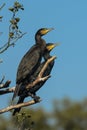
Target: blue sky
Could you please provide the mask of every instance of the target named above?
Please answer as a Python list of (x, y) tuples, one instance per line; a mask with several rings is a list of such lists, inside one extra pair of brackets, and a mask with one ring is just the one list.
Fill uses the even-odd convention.
[[(8, 79), (12, 80), (11, 86), (15, 86), (16, 73), (18, 65), (22, 57), (33, 44), (35, 43), (34, 38), (35, 33), (39, 28), (44, 27), (52, 27), (56, 29), (54, 30), (43, 37), (46, 41), (47, 42), (55, 42), (53, 43), (60, 42), (60, 46), (54, 49), (51, 54), (57, 56), (57, 59), (55, 61), (55, 65), (51, 74), (52, 76), (43, 87), (37, 94), (41, 97), (43, 101), (39, 104), (35, 105), (37, 106), (41, 105), (45, 108), (46, 108), (50, 109), (51, 105), (53, 99), (61, 99), (65, 97), (69, 97), (73, 100), (81, 100), (87, 97), (87, 1), (85, 0), (84, 1), (80, 0), (46, 0), (42, 1), (40, 0), (34, 1), (30, 0), (25, 2), (26, 1), (22, 0), (22, 4), (24, 5), (25, 10), (20, 12), (17, 16), (21, 17), (20, 25), (19, 25), (22, 31), (27, 32), (27, 33), (23, 38), (19, 40), (14, 48), (10, 48), (4, 53), (0, 55), (0, 56), (3, 60), (3, 64), (0, 64), (0, 77), (2, 77), (2, 75), (6, 75), (6, 80)], [(3, 21), (1, 24), (1, 28), (0, 31), (3, 32), (3, 33), (0, 40), (1, 45), (2, 45), (7, 42), (8, 34), (8, 30), (9, 18), (11, 18), (11, 14), (8, 10), (9, 7), (13, 5), (14, 1), (11, 0), (7, 1), (5, 0), (1, 2), (1, 5), (4, 1), (6, 5), (0, 13), (0, 14), (4, 16)], [(8, 99), (9, 99), (13, 96), (11, 95), (4, 95), (0, 97), (2, 101), (4, 102), (0, 104), (1, 107), (7, 106)]]

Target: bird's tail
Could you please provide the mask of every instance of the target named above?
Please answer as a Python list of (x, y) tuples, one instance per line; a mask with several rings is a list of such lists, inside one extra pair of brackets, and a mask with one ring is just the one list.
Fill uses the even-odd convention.
[[(22, 103), (23, 102), (25, 97), (24, 96), (20, 96), (18, 101), (17, 104)], [(20, 108), (15, 108), (13, 114), (12, 113), (13, 116), (18, 112), (21, 110), (21, 106)]]
[(14, 99), (18, 94), (20, 87), (20, 85), (16, 85), (15, 89), (12, 99), (13, 102)]

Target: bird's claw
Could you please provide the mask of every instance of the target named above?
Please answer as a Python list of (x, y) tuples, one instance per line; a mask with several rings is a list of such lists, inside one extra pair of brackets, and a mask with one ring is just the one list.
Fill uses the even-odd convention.
[(34, 100), (35, 102), (39, 102), (40, 98), (39, 96), (34, 96)]

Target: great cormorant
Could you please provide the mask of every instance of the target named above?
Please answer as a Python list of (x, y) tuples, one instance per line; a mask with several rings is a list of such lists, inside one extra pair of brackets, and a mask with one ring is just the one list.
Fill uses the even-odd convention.
[[(39, 73), (43, 67), (45, 63), (48, 59), (52, 57), (51, 55), (50, 57), (50, 51), (58, 44), (49, 43), (47, 45), (46, 43), (46, 48), (44, 52), (44, 57), (45, 61), (41, 63), (37, 69), (30, 78), (30, 83), (34, 81), (37, 77)], [(41, 81), (41, 82), (29, 89), (28, 92), (26, 89), (24, 92), (20, 92), (23, 90), (20, 90), (19, 99), (17, 104), (22, 103), (24, 101), (25, 97), (29, 96), (31, 94), (32, 97), (33, 95), (35, 99), (35, 95), (37, 98), (36, 94), (36, 90), (37, 92), (43, 85), (46, 81)], [(50, 74), (54, 64), (54, 60), (51, 62), (50, 62), (45, 71), (43, 75), (43, 77), (48, 76)], [(21, 108), (18, 108), (14, 110), (13, 115), (15, 115), (15, 113), (20, 111)]]
[(12, 100), (17, 96), (20, 89), (21, 86), (21, 88), (25, 86), (27, 80), (25, 79), (29, 79), (29, 78), (35, 71), (40, 64), (42, 57), (43, 56), (46, 45), (46, 44), (45, 40), (41, 38), (42, 36), (46, 34), (50, 31), (54, 29), (52, 28), (42, 28), (40, 29), (36, 32), (35, 39), (36, 42), (34, 46), (32, 46), (30, 50), (25, 54), (20, 63), (18, 68), (16, 82), (16, 87)]
[[(46, 45), (45, 54), (44, 52), (44, 57), (45, 61), (42, 63), (40, 65), (37, 69), (36, 71), (31, 78), (31, 82), (33, 82), (34, 79), (35, 81), (35, 79), (41, 70), (48, 59), (52, 57), (50, 54), (50, 51), (53, 51), (51, 50), (59, 44), (49, 43)], [(54, 65), (54, 60), (52, 60), (48, 65), (45, 71), (44, 72), (42, 77), (44, 77), (50, 75), (51, 72)], [(33, 87), (29, 89), (29, 92), (35, 94), (35, 92), (39, 90), (43, 85), (46, 81), (47, 80), (43, 81), (42, 81), (38, 83), (38, 84)]]

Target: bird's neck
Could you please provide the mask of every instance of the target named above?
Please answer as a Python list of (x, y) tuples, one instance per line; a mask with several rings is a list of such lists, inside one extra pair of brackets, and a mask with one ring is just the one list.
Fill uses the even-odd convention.
[(47, 52), (47, 53), (44, 54), (44, 58), (46, 62), (49, 58), (53, 57), (49, 55), (51, 54)]
[(36, 44), (40, 46), (41, 51), (43, 52), (46, 46), (46, 43), (44, 39), (42, 39), (40, 35), (36, 34), (35, 36), (35, 40)]
[(36, 43), (40, 43), (42, 39), (40, 35), (36, 34), (35, 37), (35, 39)]

